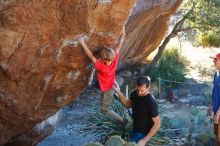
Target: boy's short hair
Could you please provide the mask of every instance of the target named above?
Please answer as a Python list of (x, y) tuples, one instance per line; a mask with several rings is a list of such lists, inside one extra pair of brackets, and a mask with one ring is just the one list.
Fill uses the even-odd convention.
[(137, 86), (141, 86), (146, 84), (146, 88), (148, 88), (150, 86), (151, 82), (151, 80), (149, 76), (142, 76), (138, 77), (138, 78), (136, 82)]
[(115, 54), (113, 49), (106, 47), (102, 47), (101, 50), (101, 54), (100, 52), (101, 59), (106, 60), (104, 59), (111, 60), (113, 59)]

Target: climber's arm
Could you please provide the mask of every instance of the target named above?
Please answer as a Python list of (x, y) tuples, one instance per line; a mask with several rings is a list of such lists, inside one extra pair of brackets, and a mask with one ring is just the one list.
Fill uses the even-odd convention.
[(124, 40), (125, 34), (125, 27), (123, 27), (121, 36), (119, 42), (118, 46), (117, 46), (116, 50), (119, 54), (119, 52), (122, 46)]
[(81, 38), (83, 37), (79, 38), (78, 42), (82, 45), (83, 49), (87, 55), (91, 60), (94, 64), (95, 64), (97, 60), (93, 55), (92, 53), (86, 45), (83, 38)]

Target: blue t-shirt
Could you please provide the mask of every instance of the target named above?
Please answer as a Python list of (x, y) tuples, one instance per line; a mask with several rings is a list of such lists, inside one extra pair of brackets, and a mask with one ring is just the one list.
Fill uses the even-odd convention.
[(215, 114), (216, 113), (219, 107), (220, 103), (220, 78), (219, 73), (220, 72), (216, 71), (214, 77), (213, 86), (214, 84), (213, 88), (212, 97), (212, 110)]

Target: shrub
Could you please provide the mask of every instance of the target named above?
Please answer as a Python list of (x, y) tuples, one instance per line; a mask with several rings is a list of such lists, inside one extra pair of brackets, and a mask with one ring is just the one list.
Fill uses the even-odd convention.
[[(150, 70), (148, 74), (150, 75), (153, 81), (155, 81), (160, 77), (167, 80), (177, 81), (181, 82), (184, 81), (185, 77), (186, 67), (187, 61), (185, 57), (181, 56), (181, 55), (177, 48), (173, 48), (171, 49), (166, 49), (163, 54), (161, 58), (158, 63), (154, 69)], [(170, 87), (176, 86), (176, 83), (167, 83), (167, 81), (165, 86), (169, 88)]]
[(197, 35), (196, 44), (197, 46), (210, 47), (220, 47), (220, 35), (212, 32), (207, 32), (209, 33), (201, 33)]
[(201, 77), (208, 77), (212, 78), (213, 76), (213, 72), (214, 74), (215, 68), (214, 67), (210, 68), (211, 67), (206, 67), (204, 64), (200, 63), (198, 63), (195, 67), (195, 68), (198, 72)]
[(192, 108), (190, 111), (190, 118), (188, 138), (188, 141), (189, 145), (192, 141), (193, 137), (192, 138), (193, 133), (197, 133), (199, 134), (199, 138), (198, 136), (200, 142), (205, 143), (214, 137), (212, 129), (212, 123), (209, 117), (207, 117), (206, 113), (203, 112), (197, 108)]

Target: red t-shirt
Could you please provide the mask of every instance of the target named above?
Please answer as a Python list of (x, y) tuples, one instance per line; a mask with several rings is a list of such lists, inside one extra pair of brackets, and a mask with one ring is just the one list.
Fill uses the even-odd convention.
[(98, 72), (98, 78), (99, 86), (101, 91), (106, 91), (112, 88), (113, 84), (114, 84), (115, 76), (115, 72), (117, 67), (119, 56), (117, 52), (115, 50), (115, 55), (113, 60), (111, 64), (112, 65), (107, 65), (102, 62), (100, 61), (102, 60), (97, 60), (95, 64), (95, 68)]

